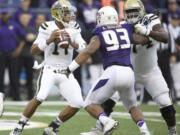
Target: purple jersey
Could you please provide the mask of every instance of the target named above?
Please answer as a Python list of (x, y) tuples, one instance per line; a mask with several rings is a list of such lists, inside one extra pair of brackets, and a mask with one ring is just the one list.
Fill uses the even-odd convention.
[(133, 29), (132, 25), (126, 23), (114, 28), (108, 28), (108, 26), (104, 26), (98, 27), (93, 31), (93, 34), (98, 36), (101, 42), (100, 51), (102, 55), (103, 61), (103, 65), (104, 69), (112, 65), (117, 65), (128, 66), (132, 67), (130, 60), (131, 45)]

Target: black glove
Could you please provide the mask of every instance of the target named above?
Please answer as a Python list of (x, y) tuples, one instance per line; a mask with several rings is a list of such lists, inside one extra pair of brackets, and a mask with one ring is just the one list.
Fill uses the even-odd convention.
[(61, 70), (61, 74), (67, 75), (66, 76), (68, 79), (71, 72), (68, 67), (67, 69)]

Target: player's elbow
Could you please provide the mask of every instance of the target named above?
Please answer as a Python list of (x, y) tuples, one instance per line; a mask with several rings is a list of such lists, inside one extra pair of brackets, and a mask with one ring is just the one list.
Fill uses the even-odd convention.
[(30, 52), (32, 56), (36, 55), (40, 53), (40, 50), (36, 44), (33, 44), (31, 47)]
[(168, 43), (169, 39), (169, 38), (168, 34), (164, 34), (166, 35), (162, 36), (163, 41), (161, 42)]

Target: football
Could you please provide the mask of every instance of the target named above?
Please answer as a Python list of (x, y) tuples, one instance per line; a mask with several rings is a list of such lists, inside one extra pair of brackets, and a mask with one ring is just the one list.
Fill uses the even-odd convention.
[(60, 30), (62, 31), (58, 31), (60, 32), (60, 36), (59, 37), (55, 39), (54, 43), (58, 45), (59, 47), (64, 48), (68, 48), (69, 47), (69, 43), (68, 38), (69, 38), (65, 32), (64, 30)]

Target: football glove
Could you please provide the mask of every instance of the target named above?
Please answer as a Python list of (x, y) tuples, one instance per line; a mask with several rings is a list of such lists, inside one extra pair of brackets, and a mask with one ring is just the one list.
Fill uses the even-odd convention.
[(137, 24), (133, 27), (135, 27), (135, 32), (143, 35), (148, 36), (150, 33), (152, 29), (150, 26), (151, 25), (146, 26), (142, 24)]

